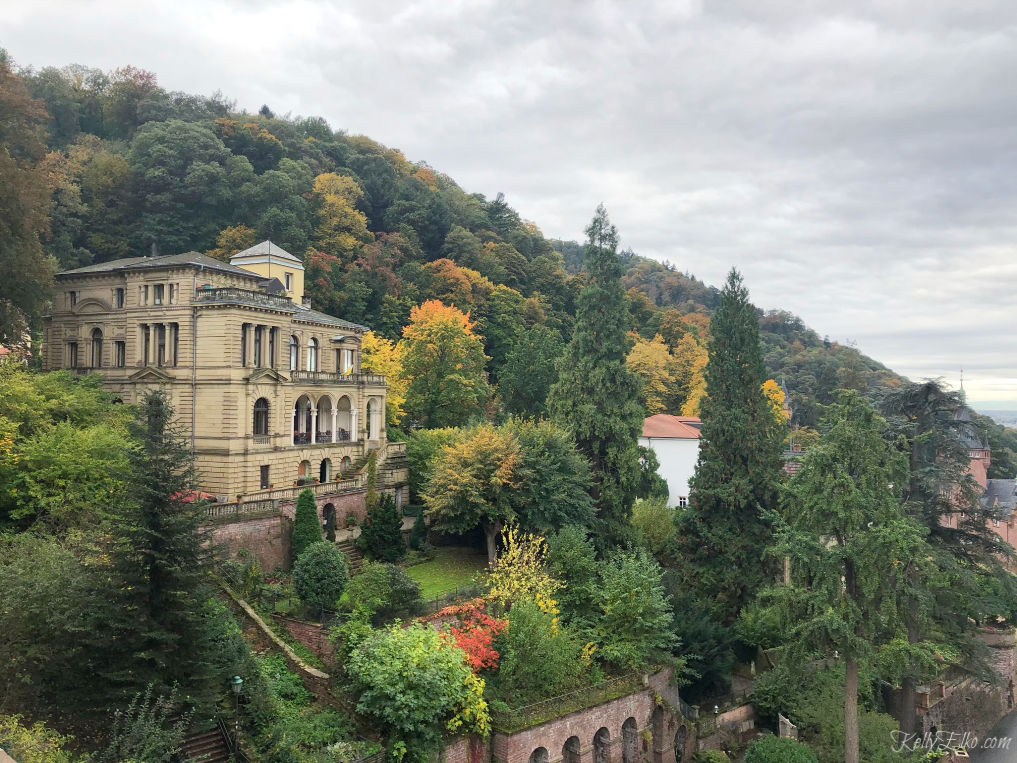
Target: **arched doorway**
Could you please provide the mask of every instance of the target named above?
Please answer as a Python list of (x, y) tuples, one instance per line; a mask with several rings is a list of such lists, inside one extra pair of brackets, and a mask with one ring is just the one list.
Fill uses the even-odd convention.
[(100, 328), (94, 328), (91, 334), (91, 366), (95, 368), (102, 368), (103, 333)]
[(340, 473), (345, 480), (351, 477), (352, 465), (352, 459), (348, 456), (344, 456), (340, 462)]
[(332, 442), (333, 438), (335, 411), (331, 398), (327, 395), (323, 395), (318, 401), (316, 415), (316, 430), (315, 442)]
[(549, 763), (549, 757), (548, 750), (544, 747), (539, 747), (532, 752), (529, 758), (529, 763)]
[(311, 441), (311, 429), (312, 417), (311, 413), (313, 409), (310, 398), (306, 394), (300, 396), (297, 400), (294, 406), (293, 425), (293, 440), (294, 444), (309, 444)]
[(335, 441), (347, 441), (356, 439), (355, 428), (355, 413), (350, 398), (344, 395), (338, 401), (336, 408), (337, 412), (336, 421), (337, 436)]
[(310, 476), (311, 468), (311, 463), (307, 460), (302, 460), (298, 466), (298, 479), (305, 479)]
[(330, 459), (326, 458), (321, 461), (319, 469), (319, 480), (322, 484), (330, 481), (332, 477), (332, 467)]
[(685, 727), (679, 728), (675, 735), (673, 744), (676, 763), (683, 763), (687, 734)]
[(572, 736), (565, 741), (562, 750), (562, 763), (580, 763), (580, 752), (581, 746), (580, 739), (576, 736)]
[(601, 727), (596, 733), (593, 740), (594, 763), (609, 763), (610, 759), (610, 731), (605, 727)]
[(338, 522), (337, 517), (337, 512), (333, 503), (326, 503), (322, 510), (322, 517), (324, 525), (325, 535), (326, 539), (332, 542), (336, 541), (336, 531)]
[(639, 757), (637, 724), (633, 717), (629, 717), (623, 724), (622, 729), (622, 759), (623, 763), (636, 763)]

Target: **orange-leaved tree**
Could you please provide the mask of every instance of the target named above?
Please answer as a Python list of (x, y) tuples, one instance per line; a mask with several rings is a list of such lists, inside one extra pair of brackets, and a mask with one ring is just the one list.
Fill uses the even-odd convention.
[(474, 331), (468, 314), (435, 300), (429, 300), (410, 311), (410, 324), (404, 329), (399, 349), (407, 382), (405, 407), (409, 422), (430, 428), (463, 425), (481, 414), (490, 391), (484, 368), (489, 359), (484, 353), (482, 339)]

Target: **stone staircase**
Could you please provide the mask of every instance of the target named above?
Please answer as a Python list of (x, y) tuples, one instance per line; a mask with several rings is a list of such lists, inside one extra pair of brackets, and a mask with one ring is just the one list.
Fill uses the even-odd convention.
[(351, 573), (356, 574), (363, 564), (363, 557), (356, 545), (354, 539), (347, 539), (336, 542), (336, 547), (346, 555), (349, 561)]
[(187, 737), (182, 747), (179, 759), (185, 763), (226, 763), (232, 760), (228, 744), (219, 728), (214, 728), (210, 730), (195, 733)]

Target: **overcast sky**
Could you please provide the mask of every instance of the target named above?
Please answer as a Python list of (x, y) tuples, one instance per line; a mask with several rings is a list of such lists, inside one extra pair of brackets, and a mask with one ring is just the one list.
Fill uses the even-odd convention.
[(605, 203), (625, 245), (718, 285), (732, 265), (740, 268), (757, 306), (794, 311), (823, 336), (856, 343), (862, 351), (911, 378), (940, 375), (956, 386), (962, 367), (969, 400), (1017, 408), (1017, 2), (914, 0), (845, 3), (841, 0), (725, 0), (716, 2), (593, 2), (585, 0), (383, 2), (285, 2), (281, 0), (175, 0), (171, 2), (82, 0), (4, 0), (0, 5), (0, 42), (21, 65), (137, 66), (154, 71), (167, 89), (209, 94), (218, 89), (252, 112), (266, 102), (277, 114), (323, 115), (333, 127), (365, 134), (451, 175), (468, 192), (505, 193), (509, 203), (551, 237), (579, 239), (598, 202)]

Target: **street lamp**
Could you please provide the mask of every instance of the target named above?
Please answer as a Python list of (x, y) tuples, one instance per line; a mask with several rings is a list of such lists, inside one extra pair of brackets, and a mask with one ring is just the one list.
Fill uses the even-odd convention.
[(235, 707), (235, 723), (234, 746), (234, 760), (236, 760), (236, 753), (239, 749), (239, 698), (242, 691), (243, 679), (239, 676), (234, 676), (231, 681), (231, 688), (235, 695), (236, 702)]

